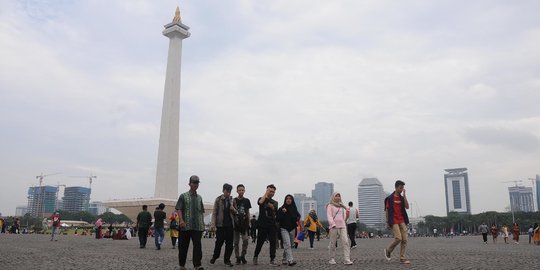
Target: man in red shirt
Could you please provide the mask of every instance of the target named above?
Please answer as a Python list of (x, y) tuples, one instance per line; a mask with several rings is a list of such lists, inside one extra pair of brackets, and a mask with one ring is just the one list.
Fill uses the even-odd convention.
[(410, 261), (405, 257), (406, 245), (407, 247), (408, 229), (407, 224), (410, 224), (406, 210), (410, 208), (406, 196), (406, 192), (404, 188), (405, 183), (399, 179), (395, 183), (395, 191), (385, 199), (385, 210), (387, 227), (392, 230), (394, 236), (394, 240), (388, 248), (384, 249), (384, 255), (387, 260), (391, 260), (391, 253), (398, 244), (401, 244), (400, 249), (400, 262), (406, 264), (410, 264)]
[(58, 241), (57, 236), (60, 232), (61, 222), (60, 215), (58, 211), (57, 211), (51, 216), (52, 226), (52, 232), (51, 241)]

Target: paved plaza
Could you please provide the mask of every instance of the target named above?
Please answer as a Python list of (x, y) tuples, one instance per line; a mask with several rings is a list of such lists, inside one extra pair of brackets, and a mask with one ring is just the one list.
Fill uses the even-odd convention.
[[(395, 250), (390, 263), (384, 259), (382, 249), (393, 239), (357, 239), (358, 247), (351, 251), (351, 258), (355, 264), (351, 266), (344, 266), (342, 256), (336, 256), (337, 265), (329, 265), (327, 251), (328, 240), (315, 241), (315, 250), (310, 250), (307, 242), (302, 243), (294, 252), (298, 265), (291, 267), (285, 266), (275, 267), (268, 266), (268, 243), (264, 246), (259, 258), (259, 266), (254, 266), (251, 261), (255, 245), (250, 243), (247, 256), (249, 264), (231, 267), (234, 269), (281, 269), (285, 268), (308, 269), (537, 269), (540, 262), (540, 246), (529, 245), (526, 236), (520, 245), (501, 243), (502, 239), (496, 244), (490, 242), (486, 245), (482, 243), (481, 237), (433, 238), (410, 238), (408, 252), (411, 265), (401, 265), (398, 260), (399, 248)], [(170, 248), (170, 239), (166, 239), (161, 251), (155, 250), (152, 237), (146, 249), (139, 249), (137, 239), (125, 240), (96, 239), (84, 236), (60, 236), (58, 242), (50, 242), (50, 235), (11, 235), (1, 234), (0, 239), (0, 269), (114, 269), (179, 269), (177, 256), (178, 250)], [(221, 257), (214, 266), (209, 264), (214, 244), (214, 239), (203, 239), (203, 266), (207, 269), (226, 269)], [(281, 260), (283, 250), (279, 248), (277, 259)], [(187, 267), (192, 268), (190, 251)]]

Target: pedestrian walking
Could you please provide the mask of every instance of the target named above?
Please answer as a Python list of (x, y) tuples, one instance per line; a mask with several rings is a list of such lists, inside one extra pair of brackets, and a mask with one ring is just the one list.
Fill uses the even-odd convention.
[(540, 245), (540, 228), (537, 222), (536, 224), (535, 222), (533, 232), (533, 238), (532, 236), (533, 242), (534, 244), (539, 245)]
[(217, 197), (214, 203), (212, 215), (211, 228), (216, 228), (216, 240), (213, 255), (210, 261), (210, 264), (214, 264), (216, 260), (220, 257), (221, 249), (225, 242), (224, 263), (225, 265), (231, 267), (233, 266), (230, 259), (233, 249), (234, 227), (234, 218), (237, 212), (233, 205), (233, 200), (231, 194), (232, 186), (227, 183), (223, 185), (223, 194)]
[(287, 194), (285, 198), (282, 206), (278, 209), (277, 214), (277, 220), (280, 226), (280, 231), (284, 249), (283, 253), (282, 264), (285, 265), (292, 266), (296, 265), (296, 263), (293, 256), (292, 249), (296, 235), (295, 231), (297, 226), (297, 224), (300, 219), (300, 215), (297, 209), (293, 195)]
[(169, 226), (170, 235), (171, 239), (172, 247), (174, 250), (176, 247), (176, 243), (179, 236), (179, 218), (178, 214), (174, 211), (173, 212), (169, 218), (170, 225)]
[(19, 218), (17, 217), (14, 222), (13, 227), (13, 232), (16, 234), (20, 234), (21, 232), (20, 230), (21, 226), (21, 222)]
[(513, 225), (512, 231), (513, 233), (513, 237), (515, 244), (519, 244), (520, 228), (519, 224), (516, 221)]
[(531, 244), (531, 240), (533, 236), (534, 231), (534, 227), (532, 226), (530, 226), (528, 230), (529, 242), (529, 244)]
[(356, 237), (357, 222), (359, 221), (359, 211), (357, 208), (353, 207), (353, 203), (351, 200), (348, 204), (349, 208), (348, 209), (349, 215), (347, 219), (347, 230), (349, 238), (350, 244), (350, 248), (353, 249), (357, 247), (355, 239)]
[(494, 245), (495, 244), (496, 244), (497, 239), (498, 235), (498, 229), (496, 224), (494, 223), (492, 223), (490, 230), (492, 237)]
[(391, 254), (395, 247), (400, 243), (400, 262), (404, 264), (410, 264), (410, 261), (405, 257), (408, 237), (408, 227), (409, 221), (406, 209), (409, 209), (409, 204), (406, 195), (406, 191), (404, 187), (405, 183), (398, 179), (395, 183), (395, 191), (386, 198), (385, 199), (385, 213), (387, 226), (392, 230), (394, 236), (394, 240), (384, 251), (384, 255), (387, 260), (391, 260)]
[(194, 175), (189, 178), (189, 184), (190, 190), (180, 195), (175, 208), (179, 216), (180, 235), (179, 242), (179, 260), (180, 270), (186, 270), (185, 265), (190, 241), (193, 241), (193, 260), (194, 270), (200, 270), (205, 269), (201, 266), (202, 254), (202, 249), (201, 242), (202, 234), (205, 229), (204, 220), (204, 210), (203, 199), (197, 192), (200, 182), (199, 176)]
[(57, 211), (51, 216), (52, 226), (52, 234), (50, 242), (51, 241), (58, 241), (58, 235), (60, 232), (61, 223), (61, 219), (60, 215), (58, 211)]
[(304, 241), (306, 234), (306, 233), (303, 228), (301, 220), (298, 220), (296, 224), (296, 233), (294, 241), (294, 248), (297, 249), (300, 242)]
[[(233, 205), (238, 213), (235, 217), (234, 236), (234, 249), (236, 260), (236, 264), (247, 264), (247, 260), (245, 258), (247, 251), (249, 240), (250, 218), (250, 211), (249, 211), (252, 207), (250, 200), (244, 196), (245, 192), (245, 186), (242, 184), (238, 184), (236, 190), (238, 195), (233, 201)], [(240, 238), (242, 241), (242, 248), (240, 253)]]
[(140, 248), (145, 248), (147, 242), (148, 232), (152, 224), (152, 218), (151, 214), (147, 211), (148, 206), (147, 205), (143, 205), (142, 207), (142, 211), (138, 213), (137, 217), (137, 221), (136, 225), (138, 229), (138, 236), (139, 240)]
[(102, 230), (103, 222), (102, 218), (98, 218), (95, 223), (95, 238), (97, 239), (101, 239), (102, 237)]
[(336, 243), (338, 236), (342, 243), (344, 255), (344, 265), (352, 265), (353, 263), (350, 259), (350, 244), (348, 238), (346, 222), (348, 218), (347, 213), (347, 208), (342, 202), (340, 193), (334, 192), (331, 197), (329, 202), (326, 206), (327, 217), (329, 224), (329, 228), (330, 242), (328, 247), (330, 257), (329, 264), (336, 264), (335, 258), (336, 254)]
[(154, 238), (157, 251), (158, 250), (160, 250), (164, 239), (164, 220), (167, 218), (166, 213), (164, 210), (166, 204), (160, 203), (154, 212), (153, 217), (154, 215)]
[(487, 244), (488, 239), (487, 238), (488, 232), (489, 230), (487, 224), (486, 225), (484, 221), (479, 227), (478, 230), (482, 235), (484, 243)]
[(252, 240), (252, 243), (254, 243), (256, 242), (257, 234), (257, 220), (255, 215), (253, 215), (250, 221), (250, 232)]
[(315, 210), (311, 209), (304, 219), (304, 228), (307, 230), (310, 244), (310, 249), (314, 249), (314, 243), (315, 235), (320, 229), (324, 229), (323, 225), (321, 223)]
[(503, 239), (506, 245), (507, 244), (508, 244), (509, 229), (507, 225), (505, 224), (503, 224), (501, 228), (501, 231), (503, 235)]
[(264, 243), (268, 239), (270, 247), (269, 254), (270, 252), (270, 266), (280, 266), (275, 262), (276, 250), (277, 227), (276, 224), (276, 212), (278, 208), (278, 203), (272, 199), (275, 194), (276, 188), (273, 184), (267, 186), (265, 194), (259, 198), (257, 202), (259, 206), (259, 217), (257, 223), (257, 228), (258, 230), (256, 246), (253, 259), (253, 264), (256, 265), (258, 264), (258, 256), (261, 250)]

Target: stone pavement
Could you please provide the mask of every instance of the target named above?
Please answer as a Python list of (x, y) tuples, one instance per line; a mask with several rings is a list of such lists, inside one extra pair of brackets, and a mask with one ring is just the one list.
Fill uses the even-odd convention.
[[(327, 251), (328, 240), (315, 241), (315, 250), (310, 250), (307, 242), (302, 243), (299, 248), (293, 251), (298, 264), (292, 267), (284, 266), (274, 267), (268, 266), (268, 243), (264, 246), (259, 258), (259, 266), (251, 265), (255, 245), (250, 243), (248, 250), (248, 264), (231, 267), (224, 267), (222, 257), (213, 265), (209, 264), (214, 244), (213, 239), (203, 239), (203, 266), (207, 269), (282, 269), (286, 268), (297, 269), (323, 269), (327, 270), (342, 269), (538, 269), (540, 262), (540, 246), (529, 245), (526, 236), (522, 238), (522, 243), (518, 245), (501, 243), (502, 239), (496, 244), (483, 244), (481, 237), (471, 236), (472, 237), (436, 238), (409, 238), (408, 255), (412, 265), (401, 265), (398, 259), (399, 247), (395, 250), (390, 263), (384, 259), (382, 249), (390, 243), (393, 239), (357, 239), (358, 247), (350, 252), (354, 262), (354, 266), (345, 266), (338, 247), (337, 265), (329, 265)], [(58, 242), (49, 241), (51, 235), (12, 235), (0, 234), (0, 270), (22, 269), (179, 269), (176, 249), (171, 248), (170, 239), (166, 239), (161, 251), (155, 250), (152, 237), (150, 238), (146, 249), (139, 249), (137, 239), (125, 240), (95, 239), (88, 236), (60, 236)], [(192, 268), (190, 251), (186, 267)], [(283, 250), (279, 249), (277, 258), (280, 261)]]

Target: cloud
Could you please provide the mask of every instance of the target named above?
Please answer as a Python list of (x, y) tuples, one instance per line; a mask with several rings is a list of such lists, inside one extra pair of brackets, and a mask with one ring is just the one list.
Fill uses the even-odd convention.
[[(492, 180), (531, 176), (538, 163), (540, 124), (538, 65), (539, 24), (535, 19), (538, 2), (477, 2), (463, 6), (450, 1), (403, 3), (380, 1), (349, 1), (314, 4), (310, 1), (234, 2), (197, 1), (181, 3), (183, 21), (191, 27), (192, 36), (183, 42), (180, 138), (180, 189), (185, 190), (189, 175), (199, 174), (203, 180), (200, 192), (209, 201), (221, 192), (214, 188), (226, 181), (245, 183), (250, 197), (255, 199), (269, 182), (278, 185), (277, 197), (296, 192), (310, 193), (316, 181), (333, 181), (346, 198), (356, 198), (356, 185), (365, 177), (378, 177), (389, 191), (397, 178), (405, 179), (411, 197), (425, 214), (444, 214), (443, 169), (454, 167), (469, 167), (474, 211), (502, 210), (508, 203), (503, 200), (494, 201), (479, 195)], [(0, 127), (2, 131), (0, 164), (1, 179), (15, 179), (22, 183), (9, 188), (9, 194), (23, 194), (16, 198), (0, 199), (1, 211), (9, 213), (15, 204), (24, 204), (26, 184), (22, 179), (31, 179), (41, 172), (68, 172), (79, 175), (94, 173), (99, 176), (94, 184), (93, 199), (109, 199), (111, 189), (118, 198), (151, 197), (153, 189), (168, 41), (161, 33), (164, 24), (172, 19), (178, 1), (165, 1), (159, 6), (147, 1), (94, 1), (90, 2), (27, 1), (2, 3), (0, 22)], [(507, 196), (505, 187), (489, 187), (498, 198)], [(74, 181), (59, 176), (50, 183)]]
[(540, 139), (532, 133), (524, 131), (515, 130), (511, 130), (503, 128), (489, 127), (476, 127), (472, 128), (465, 129), (464, 136), (470, 141), (480, 145), (499, 146), (522, 152), (536, 152), (540, 147)]

